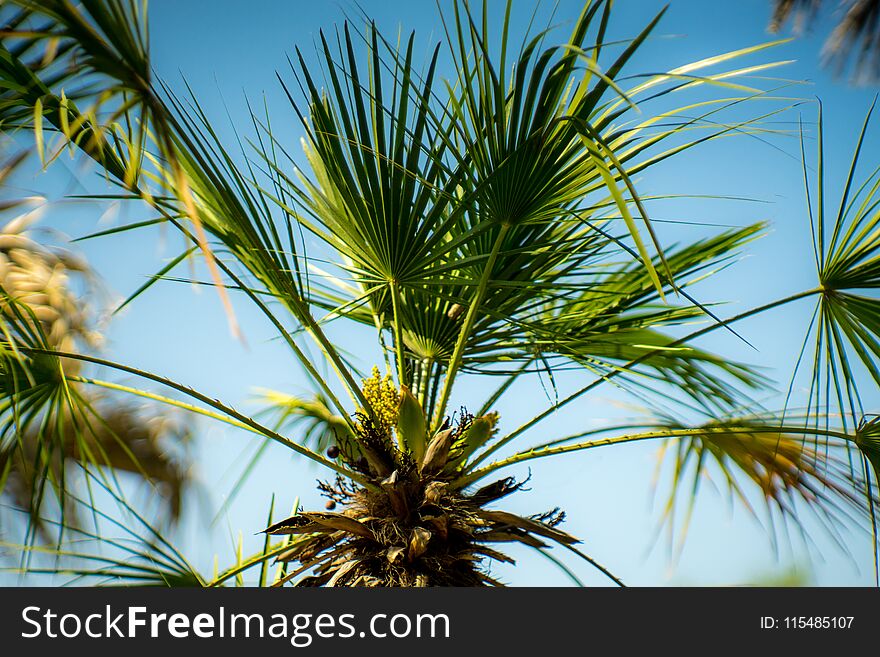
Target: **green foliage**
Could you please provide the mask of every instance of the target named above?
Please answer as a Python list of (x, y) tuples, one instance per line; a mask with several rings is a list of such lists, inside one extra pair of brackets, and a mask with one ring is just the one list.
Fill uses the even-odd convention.
[[(474, 483), (506, 467), (543, 457), (654, 438), (677, 445), (672, 503), (690, 463), (696, 476), (711, 462), (738, 496), (744, 480), (786, 521), (798, 522), (797, 505), (843, 521), (874, 522), (875, 495), (869, 475), (842, 468), (835, 452), (861, 448), (863, 456), (877, 467), (871, 421), (864, 420), (852, 353), (880, 384), (876, 280), (878, 250), (877, 172), (851, 194), (863, 129), (837, 215), (826, 217), (820, 119), (818, 210), (812, 213), (819, 287), (725, 319), (698, 301), (688, 289), (726, 266), (765, 228), (761, 223), (662, 249), (647, 209), (655, 199), (639, 195), (637, 177), (694, 146), (735, 134), (764, 135), (763, 120), (786, 109), (766, 90), (751, 87), (752, 77), (786, 62), (731, 64), (765, 51), (779, 43), (765, 43), (691, 62), (658, 74), (636, 75), (629, 69), (664, 12), (616, 49), (606, 42), (613, 3), (588, 0), (568, 37), (548, 46), (555, 33), (532, 30), (518, 41), (509, 33), (512, 1), (500, 26), (491, 25), (488, 6), (457, 0), (441, 12), (445, 41), (419, 66), (414, 37), (387, 39), (372, 23), (361, 34), (346, 24), (333, 35), (318, 35), (318, 68), (297, 49), (290, 80), (278, 77), (301, 124), (307, 169), (299, 167), (273, 130), (269, 115), (254, 114), (249, 142), (255, 147), (240, 158), (224, 145), (197, 98), (182, 99), (151, 77), (145, 17), (135, 2), (8, 2), (0, 47), (0, 129), (29, 132), (47, 165), (65, 147), (88, 155), (120, 191), (113, 197), (146, 204), (155, 213), (151, 220), (109, 230), (92, 237), (161, 223), (175, 227), (189, 243), (184, 251), (126, 304), (196, 251), (206, 257), (213, 285), (226, 304), (227, 289), (251, 301), (277, 331), (316, 389), (314, 397), (266, 393), (266, 414), (275, 414), (275, 429), (185, 385), (114, 362), (37, 344), (24, 314), (13, 323), (24, 335), (8, 336), (2, 354), (7, 383), (2, 392), (14, 418), (27, 417), (35, 400), (69, 399), (70, 380), (59, 363), (73, 358), (168, 386), (189, 402), (88, 378), (78, 380), (159, 401), (227, 423), (289, 448), (361, 487), (353, 492), (339, 483), (337, 495), (361, 514), (296, 514), (281, 529), (297, 528), (308, 534), (287, 555), (327, 555), (350, 547), (348, 562), (329, 558), (315, 582), (387, 581), (355, 570), (377, 561), (393, 572), (387, 582), (430, 582), (428, 574), (413, 575), (397, 560), (433, 558), (426, 535), (442, 535), (440, 517), (461, 518), (463, 551), (476, 559), (507, 559), (484, 543), (515, 539), (540, 551), (546, 547), (536, 536), (566, 536), (557, 542), (609, 574), (573, 545), (576, 542), (554, 528), (563, 517), (556, 512), (525, 518), (481, 507), (519, 488), (503, 479), (473, 491)], [(755, 418), (741, 411), (770, 386), (754, 369), (694, 346), (699, 336), (810, 296), (818, 299), (810, 411), (800, 424), (784, 413)], [(659, 402), (669, 410), (660, 422), (653, 418), (577, 433), (524, 449), (512, 444), (558, 410), (609, 381), (639, 399)], [(360, 382), (348, 356), (328, 338), (324, 327), (333, 320), (370, 327), (396, 380), (383, 388)], [(490, 411), (520, 378), (539, 376), (554, 388), (552, 403), (513, 431)], [(459, 374), (498, 383), (475, 418), (464, 411), (448, 426)], [(395, 526), (394, 515), (446, 501), (431, 529)], [(281, 548), (267, 539), (262, 553), (239, 561), (216, 581), (260, 565), (263, 584), (267, 563)], [(576, 370), (588, 381), (559, 400), (555, 372)], [(775, 99), (774, 109), (744, 121), (726, 119), (728, 111)], [(687, 426), (680, 418), (697, 412), (711, 420), (703, 426)], [(338, 441), (345, 453), (325, 459), (318, 451)], [(844, 418), (838, 427), (828, 405), (830, 389)], [(682, 336), (676, 328), (703, 319), (705, 326)], [(320, 359), (310, 358), (303, 339), (318, 346)], [(452, 79), (443, 79), (443, 64), (452, 63)], [(283, 584), (306, 569), (280, 575)], [(468, 571), (468, 582), (490, 581)], [(337, 381), (321, 376), (327, 364)]]

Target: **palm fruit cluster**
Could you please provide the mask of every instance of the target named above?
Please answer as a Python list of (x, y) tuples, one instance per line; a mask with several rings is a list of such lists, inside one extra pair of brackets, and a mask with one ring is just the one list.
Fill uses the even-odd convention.
[(428, 422), (418, 399), (404, 386), (398, 391), (389, 377), (380, 378), (376, 369), (372, 377), (364, 381), (364, 391), (373, 408), (356, 413), (353, 432), (340, 437), (339, 443), (328, 449), (328, 454), (364, 476), (369, 483), (361, 486), (339, 476), (335, 482), (318, 484), (332, 512), (300, 512), (265, 529), (271, 535), (288, 535), (287, 548), (278, 557), (287, 571), (278, 584), (289, 582), (302, 586), (498, 586), (502, 583), (489, 572), (493, 561), (513, 563), (512, 559), (497, 549), (497, 544), (515, 542), (541, 549), (553, 543), (570, 546), (578, 541), (558, 528), (565, 515), (557, 509), (530, 518), (486, 507), (523, 487), (510, 476), (469, 492), (458, 481), (471, 455), (495, 436), (498, 417), (494, 413), (475, 418), (463, 409), (452, 422), (447, 419), (439, 429), (429, 433)]

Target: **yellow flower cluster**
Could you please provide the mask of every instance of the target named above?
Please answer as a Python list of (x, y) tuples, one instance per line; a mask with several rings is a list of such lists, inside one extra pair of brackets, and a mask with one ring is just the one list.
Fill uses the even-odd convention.
[(398, 416), (398, 409), (400, 402), (400, 395), (390, 373), (382, 377), (378, 368), (374, 366), (370, 377), (363, 380), (363, 394), (373, 410), (378, 429), (390, 437), (392, 428), (396, 425)]

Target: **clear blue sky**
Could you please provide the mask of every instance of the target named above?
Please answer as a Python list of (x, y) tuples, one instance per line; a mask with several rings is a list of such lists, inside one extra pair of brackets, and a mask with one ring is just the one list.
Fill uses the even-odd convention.
[[(662, 585), (682, 583), (734, 584), (797, 566), (810, 568), (812, 582), (828, 585), (869, 584), (873, 575), (867, 536), (850, 535), (851, 560), (819, 535), (811, 566), (800, 544), (775, 552), (765, 533), (744, 511), (708, 485), (704, 487), (681, 560), (672, 565), (662, 541), (653, 542), (659, 511), (651, 505), (657, 445), (634, 445), (534, 463), (531, 472), (534, 489), (510, 499), (511, 510), (532, 514), (560, 504), (568, 513), (567, 530), (585, 540), (585, 549), (629, 584)], [(232, 135), (225, 112), (244, 134), (249, 130), (244, 96), (259, 104), (264, 93), (276, 128), (296, 152), (301, 132), (275, 78), (276, 69), (289, 77), (285, 58), (298, 46), (311, 56), (314, 37), (357, 11), (347, 3), (209, 0), (155, 0), (150, 4), (153, 58), (158, 74), (180, 90), (182, 73), (226, 138)], [(745, 136), (717, 142), (663, 165), (640, 181), (642, 193), (733, 195), (761, 199), (764, 203), (705, 200), (672, 201), (656, 206), (655, 218), (738, 226), (764, 219), (772, 221), (773, 232), (749, 249), (747, 258), (699, 290), (702, 300), (727, 301), (726, 315), (814, 286), (797, 139), (781, 136), (768, 144)], [(168, 281), (140, 299), (110, 326), (108, 353), (115, 359), (164, 374), (252, 412), (255, 387), (307, 392), (298, 365), (272, 337), (272, 331), (244, 302), (235, 304), (249, 346), (231, 339), (217, 295)], [(217, 552), (222, 564), (230, 559), (233, 538), (242, 531), (247, 548), (256, 548), (270, 496), (276, 495), (279, 507), (288, 509), (298, 495), (307, 509), (323, 505), (314, 488), (314, 479), (325, 474), (273, 447), (228, 512), (213, 528), (209, 525), (252, 444), (251, 438), (201, 422), (196, 450), (202, 496), (187, 508), (179, 542), (207, 572)], [(632, 72), (653, 72), (768, 40), (769, 3), (764, 0), (718, 1), (674, 0), (657, 33), (632, 64)], [(808, 82), (783, 92), (806, 102), (779, 117), (779, 128), (794, 129), (800, 114), (810, 127), (815, 119), (815, 96), (825, 103), (832, 197), (840, 185), (859, 126), (876, 90), (848, 86), (819, 67), (818, 54), (829, 24), (826, 16), (812, 33), (749, 61), (797, 60), (770, 75)], [(117, 294), (126, 296), (179, 250), (177, 235), (146, 232), (83, 244), (82, 249)], [(728, 336), (718, 334), (703, 344), (733, 357), (762, 365), (786, 383), (812, 308), (792, 307), (739, 327), (758, 350), (753, 352)], [(417, 30), (417, 42), (426, 54), (443, 35), (433, 1), (363, 0), (363, 7), (384, 32)], [(553, 418), (532, 439), (565, 434), (618, 413), (622, 397), (609, 387)], [(499, 567), (500, 577), (513, 584), (567, 585), (568, 581), (551, 563), (519, 552), (522, 568)], [(612, 36), (632, 37), (664, 4), (654, 0), (620, 0), (612, 17)], [(534, 381), (500, 408), (506, 427), (514, 426), (547, 403)], [(93, 231), (105, 208), (83, 206), (56, 213), (55, 223), (74, 236)], [(368, 333), (336, 333), (348, 350), (378, 358)], [(581, 2), (566, 0), (559, 2), (555, 21), (565, 28), (579, 14)], [(663, 242), (704, 233), (706, 229), (680, 228), (660, 226)], [(516, 28), (521, 30), (534, 2), (515, 0)], [(567, 559), (587, 583), (605, 584), (587, 567)], [(880, 152), (880, 130), (877, 126), (864, 149), (867, 156)], [(102, 225), (124, 220), (124, 214), (99, 220)], [(467, 382), (461, 391), (479, 392), (478, 384)], [(127, 210), (128, 218), (141, 217), (140, 211)], [(501, 2), (491, 4), (497, 17)]]

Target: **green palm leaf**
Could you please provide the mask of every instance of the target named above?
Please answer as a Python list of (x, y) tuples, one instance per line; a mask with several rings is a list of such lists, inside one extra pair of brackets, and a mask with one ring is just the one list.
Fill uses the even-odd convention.
[(858, 139), (840, 200), (835, 211), (828, 212), (823, 151), (823, 118), (820, 104), (818, 130), (818, 160), (815, 193), (811, 192), (805, 163), (804, 168), (809, 212), (819, 285), (814, 324), (804, 341), (813, 337), (811, 383), (807, 402), (817, 415), (834, 406), (841, 414), (845, 426), (859, 426), (866, 412), (857, 382), (858, 374), (856, 363), (860, 363), (875, 385), (880, 386), (880, 373), (876, 364), (880, 351), (880, 301), (875, 293), (880, 286), (880, 181), (876, 170), (860, 185), (856, 180), (861, 152), (873, 108), (868, 113)]

